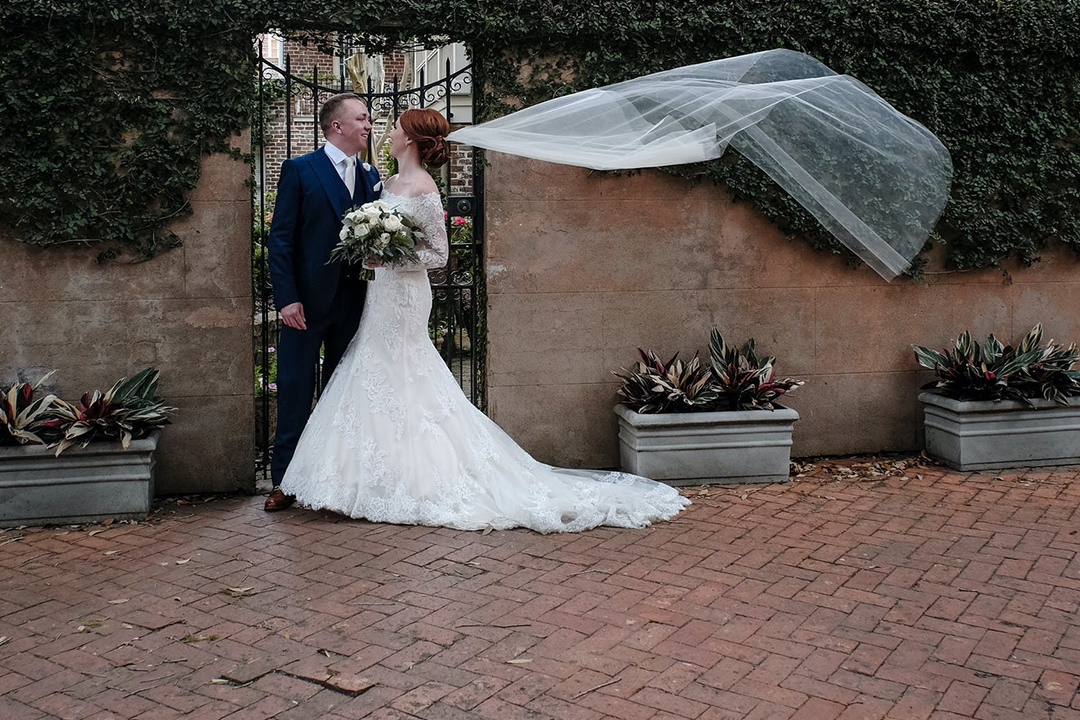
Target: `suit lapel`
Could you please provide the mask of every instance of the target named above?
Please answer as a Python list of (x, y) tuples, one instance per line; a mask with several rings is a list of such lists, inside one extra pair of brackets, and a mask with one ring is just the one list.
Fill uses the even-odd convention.
[(313, 154), (312, 165), (339, 220), (351, 204), (347, 189), (336, 169), (324, 150), (320, 149)]

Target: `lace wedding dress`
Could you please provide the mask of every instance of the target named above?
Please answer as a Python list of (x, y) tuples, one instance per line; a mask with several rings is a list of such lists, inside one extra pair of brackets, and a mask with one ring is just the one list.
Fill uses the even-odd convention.
[(560, 469), (536, 461), (468, 400), (428, 337), (428, 321), (432, 298), (426, 269), (444, 267), (449, 254), (442, 205), (437, 192), (406, 199), (383, 190), (382, 199), (418, 223), (430, 245), (419, 250), (420, 262), (411, 268), (378, 268), (369, 285), (360, 327), (326, 387), (305, 428), (282, 483), (284, 493), (295, 495), (301, 505), (379, 522), (441, 526), (467, 530), (525, 527), (544, 533), (579, 531), (602, 525), (637, 528), (675, 515), (690, 502), (669, 486), (627, 473)]

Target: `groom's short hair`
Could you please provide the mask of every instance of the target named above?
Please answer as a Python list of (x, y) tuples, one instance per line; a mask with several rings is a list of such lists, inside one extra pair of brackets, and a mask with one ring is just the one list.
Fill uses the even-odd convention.
[(364, 102), (362, 97), (353, 92), (343, 92), (332, 96), (326, 100), (320, 109), (319, 116), (319, 122), (324, 135), (329, 132), (331, 124), (337, 117), (343, 103), (351, 98), (361, 102)]

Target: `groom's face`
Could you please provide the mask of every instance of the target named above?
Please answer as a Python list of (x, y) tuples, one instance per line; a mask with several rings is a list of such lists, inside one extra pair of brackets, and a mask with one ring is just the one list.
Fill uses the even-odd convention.
[(337, 116), (331, 124), (331, 133), (337, 135), (344, 150), (355, 153), (366, 146), (372, 126), (367, 108), (363, 102), (353, 99), (349, 99), (342, 103)]

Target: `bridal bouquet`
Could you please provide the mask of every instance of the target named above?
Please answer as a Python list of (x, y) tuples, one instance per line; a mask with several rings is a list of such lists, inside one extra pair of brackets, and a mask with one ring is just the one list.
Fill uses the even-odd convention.
[(389, 266), (418, 261), (418, 256), (415, 249), (416, 241), (423, 237), (422, 231), (410, 220), (379, 199), (358, 207), (351, 208), (344, 214), (342, 228), (339, 234), (339, 242), (331, 251), (330, 262), (342, 260), (350, 264), (359, 265), (367, 258), (379, 259)]

